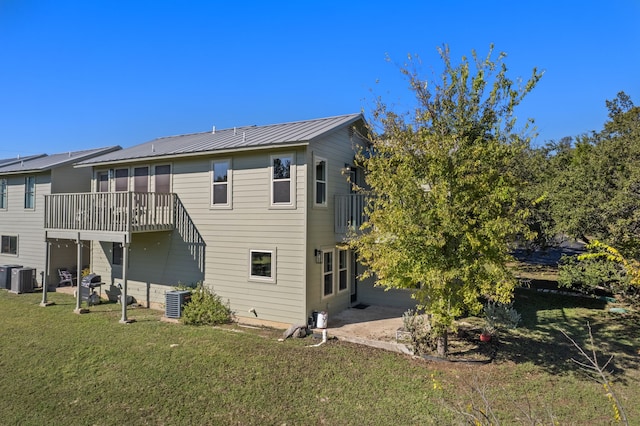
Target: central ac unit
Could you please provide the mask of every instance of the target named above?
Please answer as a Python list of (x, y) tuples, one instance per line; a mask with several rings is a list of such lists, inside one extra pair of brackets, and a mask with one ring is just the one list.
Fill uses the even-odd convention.
[(168, 318), (176, 318), (176, 319), (181, 317), (184, 305), (190, 301), (191, 295), (191, 291), (179, 291), (170, 291), (166, 292), (165, 299), (165, 316)]
[(10, 291), (14, 293), (24, 293), (33, 291), (33, 282), (35, 278), (35, 269), (31, 268), (16, 268), (11, 271), (12, 276), (11, 279), (11, 287)]

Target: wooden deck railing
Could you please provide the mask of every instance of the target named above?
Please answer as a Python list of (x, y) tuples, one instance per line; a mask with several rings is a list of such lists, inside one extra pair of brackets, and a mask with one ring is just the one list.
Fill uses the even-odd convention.
[(111, 232), (140, 232), (172, 229), (175, 225), (175, 194), (164, 193), (110, 192), (108, 193), (82, 193), (45, 195), (45, 229)]
[(345, 194), (343, 195), (335, 195), (335, 219), (334, 232), (338, 234), (346, 234), (350, 230), (357, 231), (362, 224), (367, 219), (365, 213), (366, 196), (363, 194)]

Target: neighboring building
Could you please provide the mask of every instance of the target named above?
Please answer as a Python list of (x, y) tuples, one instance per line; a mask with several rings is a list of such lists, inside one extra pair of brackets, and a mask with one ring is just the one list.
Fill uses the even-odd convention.
[[(361, 179), (353, 164), (355, 149), (365, 143), (354, 130), (365, 126), (360, 113), (320, 119), (263, 126), (251, 126), (162, 138), (80, 162), (77, 167), (92, 174), (92, 194), (48, 195), (45, 229), (48, 241), (69, 240), (91, 241), (89, 259), (82, 255), (83, 260), (114, 292), (119, 283), (139, 304), (162, 309), (166, 292), (179, 284), (192, 285), (202, 282), (220, 296), (243, 321), (278, 325), (305, 322), (313, 311), (338, 312), (354, 303), (375, 300), (383, 292), (358, 284), (354, 255), (341, 245), (348, 228), (361, 220), (362, 197), (352, 193), (347, 177)], [(407, 292), (387, 293), (383, 300), (390, 304), (408, 302)]]
[[(46, 261), (45, 232), (44, 228), (45, 196), (65, 192), (77, 193), (90, 191), (91, 170), (74, 168), (73, 163), (120, 149), (120, 147), (109, 147), (50, 155), (45, 154), (0, 161), (0, 265), (15, 264), (36, 268), (36, 279), (39, 284), (43, 283)], [(58, 248), (49, 261), (49, 271), (55, 272), (46, 278), (48, 283), (57, 282), (57, 268), (68, 267), (76, 264), (76, 245), (74, 241), (62, 240), (51, 240)]]

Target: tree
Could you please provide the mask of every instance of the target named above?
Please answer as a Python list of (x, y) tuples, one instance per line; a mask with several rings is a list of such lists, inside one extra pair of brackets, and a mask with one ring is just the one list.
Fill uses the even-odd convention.
[(388, 288), (416, 288), (414, 295), (420, 307), (431, 313), (432, 331), (436, 336), (439, 356), (447, 353), (447, 333), (456, 317), (466, 312), (479, 312), (482, 306), (480, 296), (499, 302), (509, 303), (516, 282), (506, 263), (511, 259), (509, 242), (517, 236), (529, 234), (525, 223), (527, 212), (518, 201), (520, 181), (514, 172), (516, 162), (529, 141), (521, 135), (528, 129), (529, 122), (516, 134), (514, 109), (534, 87), (542, 75), (535, 70), (524, 85), (508, 78), (503, 54), (492, 60), (493, 45), (484, 60), (472, 51), (472, 62), (464, 56), (459, 65), (452, 64), (447, 46), (438, 51), (444, 63), (442, 80), (433, 84), (421, 78), (417, 70), (418, 61), (411, 58), (401, 69), (417, 99), (415, 111), (401, 115), (395, 112), (379, 98), (373, 114), (373, 124), (369, 130), (370, 148), (357, 154), (356, 160), (365, 170), (366, 187), (358, 190), (369, 194), (367, 209), (369, 220), (362, 225), (361, 233), (352, 236), (351, 244), (368, 271), (364, 275), (375, 276), (376, 284)]
[(640, 108), (634, 106), (631, 99), (621, 91), (614, 100), (606, 102), (610, 117), (602, 131), (580, 136), (572, 146), (567, 146), (550, 158), (551, 170), (556, 170), (555, 174), (550, 175), (547, 185), (551, 214), (556, 225), (556, 230), (587, 242), (597, 239), (619, 250), (626, 256), (636, 259), (640, 258), (640, 144)]

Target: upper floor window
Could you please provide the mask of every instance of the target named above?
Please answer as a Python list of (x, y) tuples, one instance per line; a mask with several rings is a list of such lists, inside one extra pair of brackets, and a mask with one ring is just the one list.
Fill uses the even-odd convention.
[(314, 164), (315, 162), (315, 200), (314, 204), (318, 206), (327, 206), (327, 161), (322, 158), (316, 158)]
[(109, 190), (109, 175), (108, 171), (101, 171), (96, 173), (96, 191), (99, 192), (108, 192)]
[(0, 179), (0, 209), (6, 209), (7, 207), (7, 193), (8, 189), (7, 184), (7, 179), (2, 178), (4, 179)]
[(1, 237), (0, 248), (0, 253), (4, 254), (8, 254), (17, 255), (17, 250), (18, 236), (8, 236), (4, 235)]
[(293, 154), (283, 154), (281, 155), (275, 155), (271, 156), (271, 206), (282, 206), (295, 207), (295, 167)]
[(134, 192), (148, 192), (149, 185), (148, 181), (149, 173), (149, 167), (146, 166), (142, 167), (135, 167), (133, 171), (134, 171), (134, 189), (133, 187)]
[(128, 190), (129, 184), (129, 171), (126, 167), (122, 169), (115, 169), (115, 191), (120, 192)]
[(24, 209), (35, 209), (35, 176), (30, 176), (25, 178), (25, 188)]
[(155, 183), (155, 193), (171, 193), (171, 165), (156, 165), (154, 169)]
[(215, 207), (231, 207), (231, 161), (226, 159), (224, 160), (214, 160), (211, 164), (211, 178), (212, 182), (211, 195), (211, 204)]

